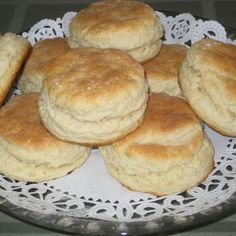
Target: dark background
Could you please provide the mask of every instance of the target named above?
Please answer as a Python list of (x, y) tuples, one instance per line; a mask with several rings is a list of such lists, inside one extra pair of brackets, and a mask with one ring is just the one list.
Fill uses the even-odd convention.
[[(67, 11), (77, 11), (94, 1), (90, 0), (0, 0), (0, 32), (3, 33), (7, 31), (18, 33), (28, 29), (34, 24), (38, 22), (40, 19), (47, 18), (55, 19), (57, 17), (61, 17)], [(236, 0), (167, 0), (143, 0), (152, 6), (156, 10), (165, 11), (167, 10), (181, 13), (186, 12), (202, 17), (213, 20), (216, 20), (223, 24), (236, 28)]]

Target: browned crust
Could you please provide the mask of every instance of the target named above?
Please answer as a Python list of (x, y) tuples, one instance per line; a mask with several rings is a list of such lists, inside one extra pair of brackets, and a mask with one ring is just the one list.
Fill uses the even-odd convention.
[(0, 79), (0, 106), (2, 105), (13, 83), (17, 77), (17, 75), (21, 68), (23, 64), (26, 59), (31, 48), (31, 47), (28, 41), (26, 40), (25, 40), (21, 50), (20, 51), (16, 56), (16, 57), (12, 59), (13, 61), (11, 64), (10, 68), (8, 70)]
[(56, 38), (50, 39), (44, 39), (37, 42), (35, 44), (32, 49), (28, 59), (25, 65), (24, 70), (25, 71), (32, 74), (32, 76), (37, 73), (44, 74), (46, 71), (49, 63), (54, 59), (64, 54), (70, 50), (70, 48), (65, 38), (57, 37)]
[(143, 64), (147, 79), (158, 80), (178, 79), (178, 70), (180, 66), (186, 55), (187, 49), (187, 47), (183, 45), (173, 44), (169, 45), (167, 44), (163, 44), (160, 51), (155, 57)]
[(1, 108), (0, 113), (0, 135), (11, 143), (25, 147), (40, 149), (44, 147), (51, 147), (59, 145), (63, 145), (64, 142), (57, 139), (49, 133), (43, 125), (40, 118), (38, 109), (38, 105), (39, 93), (29, 93), (14, 97), (11, 101)]
[[(149, 98), (143, 123), (138, 128), (123, 139), (113, 144), (114, 148), (118, 148), (126, 147), (126, 155), (134, 157), (137, 156), (144, 156), (151, 159), (161, 159), (176, 156), (176, 157), (181, 156), (181, 158), (189, 158), (202, 143), (203, 137), (201, 126), (197, 117), (188, 104), (183, 99), (170, 96), (164, 93), (152, 93)], [(158, 144), (158, 136), (167, 135), (166, 144)], [(153, 141), (145, 142), (145, 137), (151, 137), (154, 139)], [(182, 155), (177, 155), (179, 152)], [(179, 145), (174, 144), (175, 142)], [(177, 154), (173, 155), (173, 153)]]
[[(76, 38), (79, 34), (81, 38), (92, 39), (92, 41), (100, 40), (104, 38), (114, 38), (114, 42), (120, 41), (118, 38), (123, 36), (138, 37), (144, 29), (149, 28), (151, 29), (156, 20), (156, 16), (155, 12), (149, 5), (142, 2), (136, 1), (112, 0), (106, 0), (97, 2), (91, 4), (87, 7), (78, 12), (78, 13), (72, 20), (70, 26), (70, 30)], [(162, 35), (161, 29), (159, 33), (159, 39)], [(137, 45), (134, 47), (141, 46), (142, 45)], [(142, 42), (143, 38), (140, 39)], [(146, 34), (146, 38), (148, 37)]]
[[(188, 52), (187, 57), (188, 63), (196, 69), (202, 71), (212, 71), (217, 74), (233, 79), (235, 83), (236, 77), (236, 46), (232, 44), (225, 43), (212, 39), (202, 39), (194, 44)], [(234, 85), (233, 91), (235, 91), (235, 87)]]
[(43, 85), (47, 87), (49, 94), (59, 101), (62, 98), (66, 98), (66, 102), (71, 105), (79, 101), (83, 101), (87, 104), (91, 103), (95, 104), (102, 101), (107, 102), (116, 98), (117, 95), (122, 96), (122, 94), (129, 94), (129, 89), (131, 91), (136, 88), (135, 84), (144, 80), (144, 71), (141, 65), (129, 55), (119, 50), (113, 49), (80, 48), (79, 48), (77, 49), (72, 49), (67, 53), (55, 60), (49, 65), (45, 83)]

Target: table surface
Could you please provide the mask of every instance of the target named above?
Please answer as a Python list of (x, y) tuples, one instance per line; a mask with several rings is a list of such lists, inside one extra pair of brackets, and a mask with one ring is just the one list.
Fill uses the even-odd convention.
[[(68, 11), (78, 11), (94, 1), (88, 0), (0, 0), (0, 33), (11, 32), (19, 33), (29, 28), (43, 18), (50, 18), (54, 19)], [(145, 0), (156, 10), (165, 11), (184, 12), (188, 12), (195, 15), (209, 19), (216, 20), (223, 24), (236, 28), (236, 0), (188, 0)], [(0, 234), (5, 236), (24, 235), (30, 236), (37, 235), (47, 235), (54, 236), (65, 235), (67, 234), (57, 232), (30, 224), (14, 218), (0, 211)], [(206, 225), (201, 225), (195, 228), (190, 228), (186, 231), (175, 233), (176, 236), (231, 236), (236, 235), (236, 213), (222, 220)]]

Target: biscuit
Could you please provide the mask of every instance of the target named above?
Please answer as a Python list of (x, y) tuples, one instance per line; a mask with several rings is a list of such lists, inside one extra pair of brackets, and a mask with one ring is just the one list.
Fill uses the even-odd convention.
[(93, 145), (110, 143), (124, 136), (136, 128), (142, 120), (146, 106), (148, 95), (148, 90), (147, 81), (145, 80), (143, 67), (128, 54), (120, 50), (114, 49), (80, 48), (72, 49), (66, 54), (53, 61), (49, 66), (48, 72), (41, 93), (39, 104), (39, 108), (42, 121), (49, 131), (62, 140), (77, 142), (79, 143)]
[(36, 42), (26, 63), (21, 77), (19, 78), (18, 86), (22, 93), (36, 92), (40, 92), (43, 82), (45, 78), (45, 74), (49, 63), (54, 59), (60, 56), (65, 53), (70, 49), (66, 39), (58, 37), (51, 39), (44, 39), (40, 41)]
[(0, 37), (0, 106), (3, 103), (13, 83), (16, 78), (19, 71), (20, 70), (23, 63), (27, 56), (30, 49), (30, 45), (28, 41), (24, 38), (20, 36), (16, 35), (12, 33), (5, 33), (4, 35)]
[(188, 51), (187, 56), (181, 67), (179, 77), (183, 93), (189, 103), (200, 119), (212, 128), (224, 135), (232, 136), (236, 136), (236, 45), (228, 44), (211, 39), (202, 39), (194, 44)]
[(146, 61), (156, 55), (159, 51), (162, 44), (161, 38), (163, 35), (163, 29), (160, 21), (154, 10), (148, 5), (142, 2), (135, 1), (113, 0), (106, 0), (93, 3), (88, 6), (77, 13), (77, 15), (72, 18), (69, 28), (70, 34), (68, 40), (69, 44), (72, 48), (81, 47), (112, 48), (120, 49), (127, 52), (140, 62)]
[(0, 110), (0, 172), (11, 178), (18, 180), (37, 182), (48, 180), (63, 176), (81, 165), (89, 155), (90, 148), (76, 144), (62, 141), (57, 139), (48, 132), (41, 122), (38, 110), (38, 105), (39, 93), (27, 93), (27, 94), (16, 96)]
[(100, 147), (101, 152), (104, 157), (105, 163), (109, 172), (113, 176), (124, 185), (133, 190), (150, 193), (157, 195), (165, 195), (187, 190), (203, 181), (207, 177), (214, 167), (213, 152), (213, 148), (208, 138), (203, 132), (201, 125), (199, 121), (189, 106), (183, 99), (176, 97), (172, 97), (164, 93), (152, 93), (149, 98), (144, 120), (142, 124), (133, 132), (124, 138), (110, 145)]
[(186, 55), (187, 47), (183, 45), (173, 44), (172, 45), (168, 44), (163, 44), (159, 53), (155, 57), (143, 64), (143, 65), (151, 92), (159, 93), (160, 92), (164, 92), (172, 96), (181, 96), (181, 92), (178, 81), (178, 75), (180, 66)]

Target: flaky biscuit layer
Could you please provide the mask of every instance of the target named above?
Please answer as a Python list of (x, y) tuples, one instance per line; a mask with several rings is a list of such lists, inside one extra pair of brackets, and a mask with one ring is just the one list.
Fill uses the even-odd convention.
[(163, 93), (157, 94), (152, 93), (149, 99), (144, 121), (136, 130), (124, 138), (112, 144), (100, 148), (109, 172), (123, 184), (133, 190), (152, 193), (158, 195), (164, 195), (186, 190), (196, 185), (205, 179), (212, 170), (214, 166), (213, 153), (213, 148), (209, 140), (203, 132), (201, 125), (189, 106), (184, 100), (176, 97), (171, 97)]
[(132, 55), (137, 61), (145, 61), (157, 54), (160, 48), (163, 31), (161, 23), (154, 10), (148, 5), (142, 2), (134, 1), (119, 1), (121, 0), (111, 1), (102, 1), (90, 4), (89, 6), (81, 10), (72, 20), (70, 24), (70, 35), (68, 39), (69, 44), (72, 48), (79, 47), (115, 48), (126, 51)]
[(0, 112), (0, 172), (15, 179), (29, 181), (41, 181), (59, 177), (64, 175), (78, 167), (86, 160), (90, 152), (90, 148), (76, 144), (62, 141), (56, 138), (50, 134), (41, 122), (38, 110), (38, 103), (39, 93), (28, 93), (26, 94), (14, 97), (11, 101), (2, 108)]
[(235, 136), (236, 134), (236, 46), (209, 39), (203, 39), (192, 46), (189, 50), (186, 58), (180, 69), (180, 82), (184, 95), (193, 109), (201, 119), (213, 128), (224, 135)]
[(34, 45), (27, 61), (24, 67), (24, 69), (19, 81), (18, 85), (22, 93), (36, 92), (40, 92), (45, 76), (46, 71), (49, 64), (52, 60), (66, 53), (70, 49), (66, 39), (57, 37), (52, 39), (44, 39), (39, 41)]
[(181, 90), (179, 86), (178, 78), (179, 70), (180, 66), (186, 55), (187, 50), (187, 46), (176, 44), (163, 44), (159, 53), (155, 57), (143, 64), (150, 89), (150, 91), (155, 93), (164, 92), (172, 96), (181, 96)]
[(70, 52), (59, 58), (50, 64), (46, 80), (43, 87), (39, 104), (39, 108), (42, 120), (47, 128), (55, 135), (61, 139), (71, 141), (87, 144), (101, 144), (114, 141), (135, 129), (142, 120), (145, 109), (148, 96), (147, 84), (142, 66), (129, 55), (119, 50), (113, 49), (80, 48), (71, 50)]
[(16, 35), (12, 33), (6, 33), (0, 37), (0, 105), (3, 103), (13, 83), (13, 82), (16, 78), (18, 73), (28, 54), (30, 49), (30, 45), (26, 38)]

